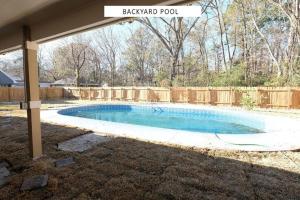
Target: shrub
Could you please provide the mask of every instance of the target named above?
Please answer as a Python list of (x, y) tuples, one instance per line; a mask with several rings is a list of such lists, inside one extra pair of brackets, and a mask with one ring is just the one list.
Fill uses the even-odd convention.
[(222, 73), (218, 75), (214, 79), (214, 83), (213, 81), (212, 86), (246, 86), (245, 79), (245, 65), (243, 64), (239, 64), (234, 66), (233, 65), (232, 69)]
[(253, 109), (255, 106), (255, 102), (251, 96), (250, 96), (248, 92), (246, 94), (242, 96), (241, 103), (243, 107), (249, 110), (253, 110)]

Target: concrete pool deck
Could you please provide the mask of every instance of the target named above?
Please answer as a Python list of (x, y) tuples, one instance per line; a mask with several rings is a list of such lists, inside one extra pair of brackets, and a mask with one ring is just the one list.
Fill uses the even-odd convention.
[[(166, 107), (190, 109), (208, 109), (223, 112), (228, 112), (246, 115), (251, 115), (254, 117), (262, 117), (266, 124), (265, 133), (253, 134), (223, 134), (201, 133), (145, 126), (113, 122), (62, 115), (58, 114), (58, 109), (42, 111), (41, 115), (42, 121), (62, 125), (82, 128), (94, 131), (95, 132), (100, 135), (106, 135), (118, 137), (125, 137), (157, 143), (199, 148), (222, 149), (232, 150), (253, 151), (270, 151), (291, 150), (300, 149), (300, 119), (277, 116), (271, 116), (252, 111), (246, 111), (238, 109), (226, 108), (222, 108), (206, 106), (179, 104), (148, 104), (139, 104), (137, 105)], [(118, 103), (124, 105), (135, 105), (137, 104), (123, 103)]]

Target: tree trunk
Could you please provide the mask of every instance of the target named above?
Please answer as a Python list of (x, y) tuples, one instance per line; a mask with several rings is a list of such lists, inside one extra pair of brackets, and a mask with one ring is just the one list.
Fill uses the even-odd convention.
[(223, 59), (224, 64), (225, 68), (226, 72), (227, 70), (227, 64), (226, 60), (225, 47), (223, 39), (224, 30), (223, 29), (221, 12), (218, 4), (218, 0), (215, 0), (217, 13), (218, 19), (219, 28), (220, 32), (220, 40), (222, 49)]
[(76, 87), (80, 87), (80, 73), (78, 68), (77, 67), (75, 76), (76, 78)]
[(277, 77), (280, 77), (282, 75), (282, 71), (278, 62), (274, 55), (274, 54), (271, 49), (271, 47), (266, 37), (265, 36), (260, 30), (252, 13), (252, 21), (258, 33), (264, 41), (265, 43), (270, 56), (273, 62), (277, 68)]
[(172, 56), (172, 62), (170, 80), (170, 86), (173, 86), (173, 82), (176, 76), (176, 72), (177, 72), (176, 70), (178, 62), (179, 52), (177, 52), (173, 55)]

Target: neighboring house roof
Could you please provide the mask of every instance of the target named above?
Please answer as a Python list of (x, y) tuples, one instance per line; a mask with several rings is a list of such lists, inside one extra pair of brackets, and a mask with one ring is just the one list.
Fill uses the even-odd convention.
[(73, 85), (75, 83), (75, 79), (67, 78), (63, 79), (58, 80), (51, 84), (52, 85)]
[(0, 85), (12, 85), (16, 83), (16, 82), (13, 77), (10, 76), (4, 72), (5, 71), (0, 70)]

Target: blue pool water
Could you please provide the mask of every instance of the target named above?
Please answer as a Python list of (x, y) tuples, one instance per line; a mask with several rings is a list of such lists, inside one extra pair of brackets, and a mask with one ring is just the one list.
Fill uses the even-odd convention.
[(123, 123), (156, 127), (172, 129), (185, 130), (187, 131), (224, 134), (248, 134), (261, 133), (264, 128), (263, 120), (252, 117), (246, 115), (210, 110), (175, 108), (151, 106), (121, 105), (96, 105), (94, 106), (88, 106), (64, 109), (59, 111), (59, 114), (93, 119), (114, 122)]

